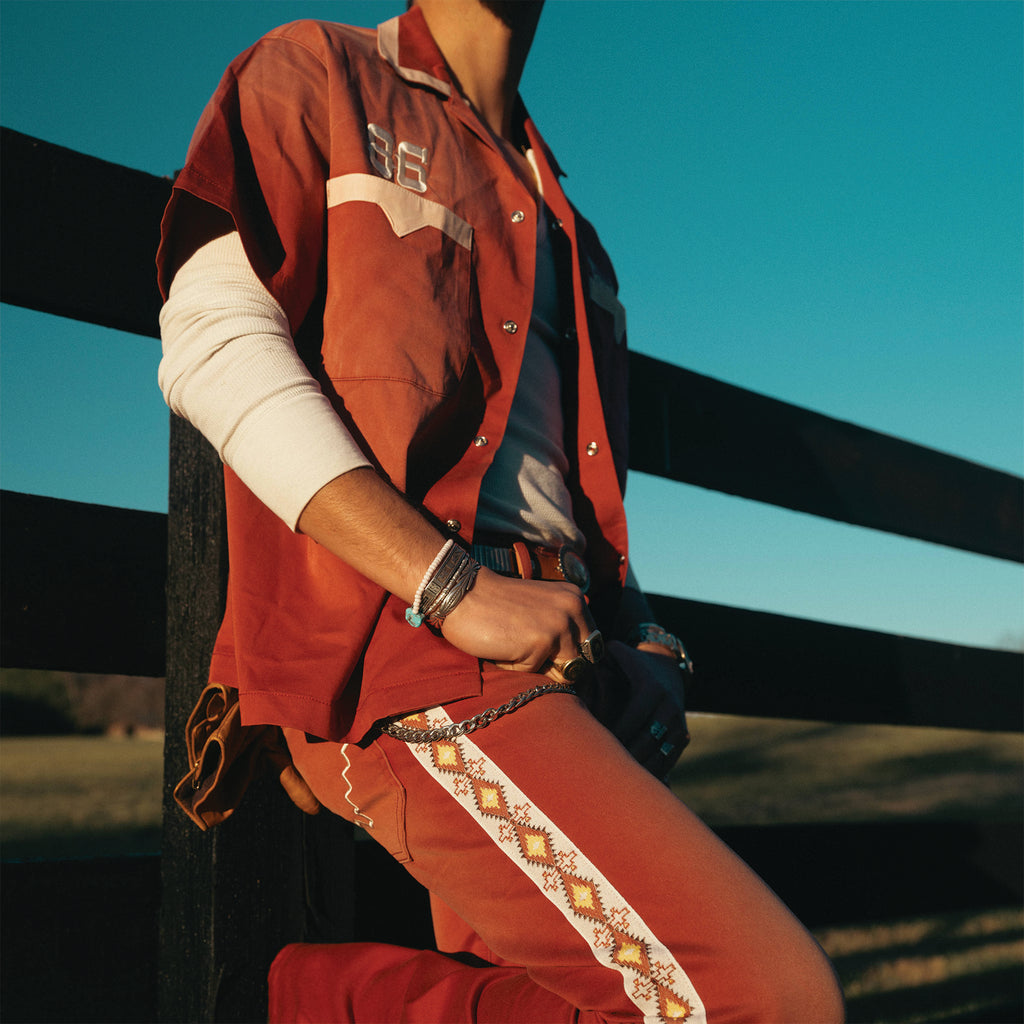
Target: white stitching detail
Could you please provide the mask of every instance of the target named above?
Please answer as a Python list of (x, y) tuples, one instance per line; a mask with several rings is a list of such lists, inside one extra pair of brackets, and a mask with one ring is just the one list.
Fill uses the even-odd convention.
[(350, 795), (353, 790), (352, 782), (348, 777), (348, 772), (351, 767), (351, 763), (347, 755), (347, 748), (349, 744), (346, 743), (341, 745), (340, 750), (341, 755), (345, 762), (345, 767), (342, 773), (342, 777), (348, 787), (344, 795), (344, 799), (352, 808), (356, 819), (356, 824), (363, 824), (357, 819), (362, 818), (366, 823), (365, 827), (371, 830), (374, 826), (373, 819), (361, 811), (359, 807), (351, 800)]

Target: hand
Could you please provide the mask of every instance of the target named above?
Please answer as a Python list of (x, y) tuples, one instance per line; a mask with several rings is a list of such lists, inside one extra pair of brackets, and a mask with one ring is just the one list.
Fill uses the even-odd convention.
[(690, 740), (685, 716), (684, 677), (673, 654), (655, 645), (642, 645), (642, 649), (635, 649), (616, 640), (607, 645), (606, 656), (582, 696), (593, 715), (617, 737), (640, 764), (658, 778), (665, 779)]
[[(512, 670), (544, 673), (557, 682), (565, 681), (551, 663), (568, 661), (580, 654), (576, 645), (596, 628), (580, 589), (568, 583), (506, 578), (482, 567), (471, 590), (445, 619), (441, 633), (455, 646), (473, 656)], [(299, 529), (380, 586), (411, 604), (425, 570), (445, 542), (443, 535), (371, 468), (357, 468), (332, 480), (313, 496), (299, 519)]]
[(580, 588), (566, 582), (532, 581), (505, 577), (481, 567), (473, 587), (443, 622), (442, 632), (446, 639), (461, 650), (506, 669), (546, 674), (555, 681), (564, 682), (563, 676), (553, 667), (553, 662), (564, 662), (579, 655), (578, 643), (596, 628)]

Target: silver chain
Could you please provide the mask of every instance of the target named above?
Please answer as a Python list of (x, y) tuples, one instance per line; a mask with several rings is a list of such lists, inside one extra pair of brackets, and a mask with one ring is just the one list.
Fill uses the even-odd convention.
[(464, 721), (432, 729), (415, 729), (404, 726), (394, 719), (381, 726), (383, 732), (396, 739), (409, 743), (424, 743), (453, 739), (489, 725), (497, 719), (514, 711), (543, 694), (556, 692), (575, 694), (575, 688), (568, 684), (551, 683), (540, 685), (519, 694), (506, 703), (498, 707), (488, 709)]

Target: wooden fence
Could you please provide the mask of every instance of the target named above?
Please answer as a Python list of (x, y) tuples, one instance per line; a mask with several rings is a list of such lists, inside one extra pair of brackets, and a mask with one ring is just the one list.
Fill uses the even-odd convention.
[[(266, 969), (273, 954), (288, 941), (341, 941), (358, 936), (411, 942), (422, 936), (423, 920), (408, 920), (404, 930), (376, 934), (373, 922), (388, 918), (386, 889), (404, 884), (367, 844), (353, 843), (349, 826), (327, 814), (304, 819), (274, 787), (258, 787), (237, 816), (209, 834), (197, 831), (169, 802), (170, 787), (184, 771), (183, 722), (203, 683), (223, 603), (227, 566), (220, 467), (214, 451), (189, 426), (173, 420), (168, 517), (7, 492), (0, 494), (3, 572), (0, 665), (167, 677), (165, 806), (160, 923), (159, 1016), (166, 1021), (251, 1021), (263, 1019)], [(631, 360), (633, 469), (812, 514), (1007, 560), (1024, 562), (1021, 479), (738, 388), (636, 353)], [(701, 671), (687, 700), (693, 710), (827, 721), (949, 726), (983, 730), (1020, 730), (1024, 724), (1024, 659), (1020, 654), (964, 647), (655, 595), (652, 601), (660, 621), (684, 634)], [(2, 301), (154, 338), (159, 304), (152, 263), (170, 181), (2, 130)], [(936, 879), (961, 877), (962, 863), (924, 827), (902, 835), (891, 862), (905, 864), (890, 885), (939, 909), (957, 895)], [(791, 848), (792, 835), (725, 835), (805, 915), (824, 921), (836, 894), (792, 874), (793, 857), (758, 860), (758, 851)], [(832, 862), (856, 874), (855, 856), (870, 845), (894, 838), (871, 827), (849, 826), (826, 837)], [(857, 894), (862, 912), (878, 909), (866, 886)], [(921, 889), (922, 857), (933, 882)], [(101, 1012), (95, 1019), (148, 1019)], [(367, 899), (377, 913), (361, 913)]]

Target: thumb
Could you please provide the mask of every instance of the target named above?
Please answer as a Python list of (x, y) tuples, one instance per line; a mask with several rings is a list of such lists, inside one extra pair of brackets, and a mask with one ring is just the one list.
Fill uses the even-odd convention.
[(279, 777), (281, 784), (294, 804), (306, 814), (315, 815), (320, 810), (321, 804), (305, 781), (292, 764), (288, 764), (281, 772)]

